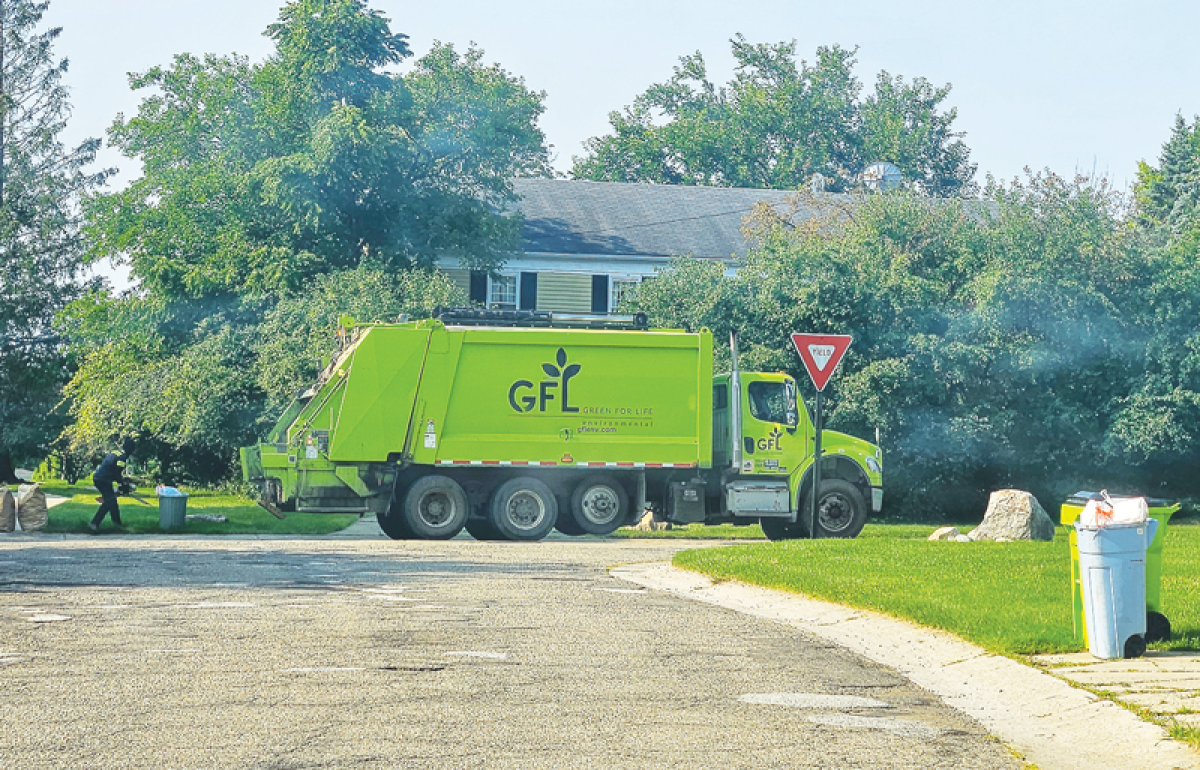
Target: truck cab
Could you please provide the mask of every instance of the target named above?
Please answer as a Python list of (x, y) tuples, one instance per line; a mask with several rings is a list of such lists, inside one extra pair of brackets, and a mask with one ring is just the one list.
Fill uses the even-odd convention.
[[(784, 539), (816, 535), (828, 537), (855, 537), (861, 529), (870, 511), (879, 512), (882, 501), (882, 458), (878, 446), (835, 431), (822, 431), (821, 497), (816, 527), (810, 520), (812, 475), (815, 444), (814, 422), (799, 395), (795, 379), (782, 373), (737, 372), (713, 378), (713, 468), (724, 469), (721, 498), (710, 502), (710, 508), (719, 505), (722, 515), (735, 521), (758, 518), (769, 538)], [(733, 439), (734, 426), (740, 423), (739, 441)]]

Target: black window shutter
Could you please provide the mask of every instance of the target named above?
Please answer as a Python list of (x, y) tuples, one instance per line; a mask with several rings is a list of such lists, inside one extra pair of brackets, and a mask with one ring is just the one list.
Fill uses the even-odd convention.
[(531, 272), (522, 272), (520, 275), (520, 302), (519, 309), (524, 310), (536, 310), (537, 304), (537, 273)]
[(471, 271), (470, 278), (469, 301), (473, 303), (486, 304), (487, 298), (487, 273), (480, 271)]
[(605, 275), (592, 275), (592, 313), (597, 314), (607, 314), (609, 311), (609, 276)]

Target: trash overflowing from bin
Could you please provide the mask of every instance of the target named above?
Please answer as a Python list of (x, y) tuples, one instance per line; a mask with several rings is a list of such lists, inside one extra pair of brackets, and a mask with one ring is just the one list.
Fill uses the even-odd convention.
[(160, 485), (156, 489), (160, 518), (160, 530), (177, 530), (185, 527), (187, 519), (186, 511), (188, 495), (173, 487)]
[[(1171, 639), (1171, 624), (1162, 611), (1161, 592), (1162, 557), (1168, 524), (1173, 514), (1179, 511), (1181, 506), (1178, 502), (1156, 498), (1133, 498), (1111, 495), (1107, 499), (1117, 502), (1127, 499), (1146, 499), (1149, 518), (1158, 522), (1158, 527), (1148, 548), (1145, 561), (1146, 569), (1146, 644)], [(1077, 642), (1087, 643), (1087, 624), (1084, 612), (1076, 532), (1074, 524), (1091, 501), (1104, 501), (1104, 494), (1096, 492), (1076, 492), (1061, 507), (1061, 523), (1069, 528), (1069, 535), (1072, 563), (1074, 637)]]
[[(1146, 558), (1152, 543), (1162, 541), (1156, 535), (1165, 530), (1165, 522), (1151, 515), (1151, 503), (1166, 503), (1158, 500), (1150, 501), (1143, 497), (1111, 496), (1103, 490), (1100, 494), (1081, 492), (1073, 496), (1062, 507), (1062, 522), (1071, 527), (1072, 573), (1076, 614), (1075, 621), (1076, 638), (1086, 637), (1089, 651), (1097, 658), (1107, 659), (1140, 657), (1148, 642), (1169, 637), (1169, 623), (1158, 613), (1157, 600), (1161, 577), (1160, 560), (1150, 575)], [(1148, 577), (1153, 577), (1156, 605), (1152, 611), (1162, 618), (1162, 623), (1148, 623)], [(1166, 511), (1166, 519), (1180, 506), (1166, 504), (1154, 506)], [(1153, 625), (1154, 636), (1148, 634), (1148, 625)], [(1162, 624), (1167, 625), (1164, 637)]]

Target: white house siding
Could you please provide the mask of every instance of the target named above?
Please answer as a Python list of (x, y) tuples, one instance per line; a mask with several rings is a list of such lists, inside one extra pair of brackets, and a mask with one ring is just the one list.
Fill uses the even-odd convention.
[(582, 313), (590, 313), (592, 300), (592, 275), (545, 272), (537, 274), (537, 310)]
[(456, 268), (442, 270), (453, 282), (463, 292), (464, 296), (469, 296), (470, 290), (470, 271), (465, 269)]

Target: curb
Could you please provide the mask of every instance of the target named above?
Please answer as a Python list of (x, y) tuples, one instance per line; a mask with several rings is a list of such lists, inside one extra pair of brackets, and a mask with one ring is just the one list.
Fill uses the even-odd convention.
[(896, 670), (911, 681), (943, 699), (949, 705), (977, 720), (1025, 759), (1045, 770), (1200, 770), (1200, 755), (1169, 737), (1163, 729), (1110, 702), (1044, 672), (987, 651), (950, 634), (864, 610), (853, 609), (799, 595), (732, 582), (714, 583), (706, 577), (661, 562), (613, 568), (611, 575), (628, 582), (792, 626)]

